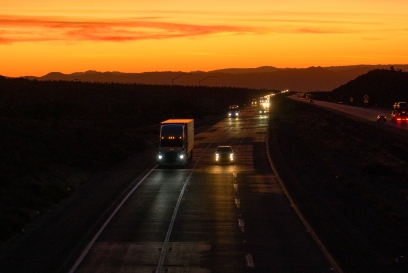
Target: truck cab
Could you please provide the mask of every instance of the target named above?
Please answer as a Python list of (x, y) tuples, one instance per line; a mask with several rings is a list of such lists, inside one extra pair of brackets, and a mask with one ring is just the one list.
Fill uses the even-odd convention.
[(157, 159), (159, 166), (185, 166), (192, 158), (192, 151), (194, 143), (194, 120), (175, 119), (171, 120), (168, 120), (161, 123), (159, 145), (159, 149)]

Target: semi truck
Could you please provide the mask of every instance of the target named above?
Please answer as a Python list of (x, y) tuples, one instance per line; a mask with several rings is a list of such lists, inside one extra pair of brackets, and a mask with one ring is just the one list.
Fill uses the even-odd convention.
[(169, 119), (160, 123), (160, 131), (159, 148), (157, 160), (159, 167), (166, 166), (185, 166), (188, 162), (192, 160), (194, 143), (194, 119)]

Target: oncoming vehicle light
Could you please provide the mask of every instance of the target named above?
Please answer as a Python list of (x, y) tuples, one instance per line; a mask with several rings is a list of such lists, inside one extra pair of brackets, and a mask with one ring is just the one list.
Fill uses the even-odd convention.
[(216, 161), (220, 160), (219, 159), (219, 155), (220, 154), (216, 153)]
[(158, 156), (159, 161), (160, 160), (164, 157), (160, 154)]
[(179, 157), (181, 158), (179, 159), (181, 159), (185, 158), (184, 157), (183, 153), (182, 155), (181, 153)]
[(230, 156), (230, 160), (233, 161), (233, 154), (231, 152)]

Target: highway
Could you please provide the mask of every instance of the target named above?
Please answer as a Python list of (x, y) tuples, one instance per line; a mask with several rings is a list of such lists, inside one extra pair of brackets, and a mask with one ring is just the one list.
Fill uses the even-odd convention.
[[(241, 112), (241, 117), (231, 119), (227, 118), (203, 133), (196, 135), (193, 162), (186, 169), (153, 169), (139, 181), (136, 187), (106, 223), (99, 230), (71, 267), (70, 272), (332, 272), (331, 265), (297, 215), (280, 186), (270, 166), (266, 151), (267, 116), (259, 116), (255, 106)], [(236, 165), (214, 165), (214, 149), (221, 144), (232, 145), (236, 154)]]
[[(147, 151), (113, 169), (94, 178), (63, 204), (38, 221), (26, 234), (14, 242), (11, 249), (1, 255), (0, 272), (199, 272), (342, 272), (310, 227), (302, 219), (281, 186), (281, 182), (269, 162), (266, 145), (268, 122), (267, 115), (259, 115), (257, 106), (249, 106), (241, 111), (239, 118), (226, 118), (204, 132), (196, 134), (193, 161), (185, 168), (173, 169), (159, 168), (153, 164), (155, 151)], [(214, 153), (217, 145), (232, 145), (236, 155), (236, 163), (232, 165), (214, 165)]]
[[(337, 103), (323, 101), (313, 100), (314, 105), (345, 113), (368, 121), (373, 121), (377, 122), (377, 118), (378, 115), (384, 115), (388, 118), (386, 122), (382, 121), (378, 121), (378, 122), (386, 126), (397, 128), (405, 130), (408, 130), (408, 122), (402, 121), (395, 121), (391, 120), (392, 104), (389, 109), (380, 108), (364, 107), (360, 107)], [(309, 104), (309, 100), (301, 100), (295, 95), (289, 97)]]

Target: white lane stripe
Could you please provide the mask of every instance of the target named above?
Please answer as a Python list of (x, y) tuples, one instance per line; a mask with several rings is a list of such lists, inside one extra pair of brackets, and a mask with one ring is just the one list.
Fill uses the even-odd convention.
[(161, 250), (161, 253), (156, 271), (157, 273), (161, 273), (163, 269), (164, 259), (165, 259), (168, 247), (169, 241), (176, 216), (177, 216), (178, 209), (179, 207), (185, 191), (190, 179), (191, 178), (194, 171), (197, 167), (198, 163), (202, 157), (215, 140), (214, 138), (214, 141), (209, 144), (197, 160), (186, 181), (184, 185), (177, 201), (177, 203), (174, 209), (172, 217), (170, 223), (163, 246)]
[(240, 227), (244, 227), (245, 225), (244, 220), (242, 219), (238, 219), (238, 223)]
[(254, 267), (254, 263), (252, 257), (252, 255), (248, 254), (244, 256), (246, 257), (245, 258), (247, 267), (251, 267), (252, 268)]
[(116, 208), (112, 213), (108, 219), (106, 220), (102, 226), (89, 243), (78, 259), (70, 270), (69, 273), (71, 273), (75, 272), (77, 268), (83, 260), (93, 245), (110, 221), (125, 202), (130, 196), (139, 186), (151, 173), (152, 171), (156, 169), (156, 167), (155, 167), (149, 171), (132, 189), (125, 197)]
[(240, 208), (240, 199), (235, 199), (235, 202), (238, 209)]
[[(73, 266), (70, 270), (69, 273), (74, 273), (96, 241), (107, 225), (121, 207), (124, 203), (130, 196), (139, 186), (151, 173), (152, 171), (156, 169), (157, 165), (151, 169), (139, 182), (126, 196), (122, 201), (116, 208), (115, 210), (105, 222), (82, 253)], [(214, 138), (214, 139), (206, 148), (203, 153), (199, 158), (196, 163), (193, 170), (195, 169), (199, 161), (203, 155), (208, 149), (215, 141), (218, 138)], [(184, 184), (186, 185), (192, 174), (192, 172), (187, 179), (186, 183)], [(193, 137), (196, 138), (198, 134)], [(185, 187), (183, 187), (184, 191)], [(204, 131), (205, 132), (209, 130)], [(162, 251), (163, 253), (163, 248)]]
[(287, 190), (274, 164), (270, 155), (269, 142), (269, 126), (267, 132), (267, 137), (266, 148), (267, 152), (268, 160), (273, 171), (283, 191), (286, 195), (290, 203), (293, 207), (298, 216), (317, 244), (332, 266), (337, 273), (343, 273), (342, 269), (340, 267), (334, 259), (323, 243), (303, 216), (303, 214), (302, 214), (293, 200), (290, 194)]

